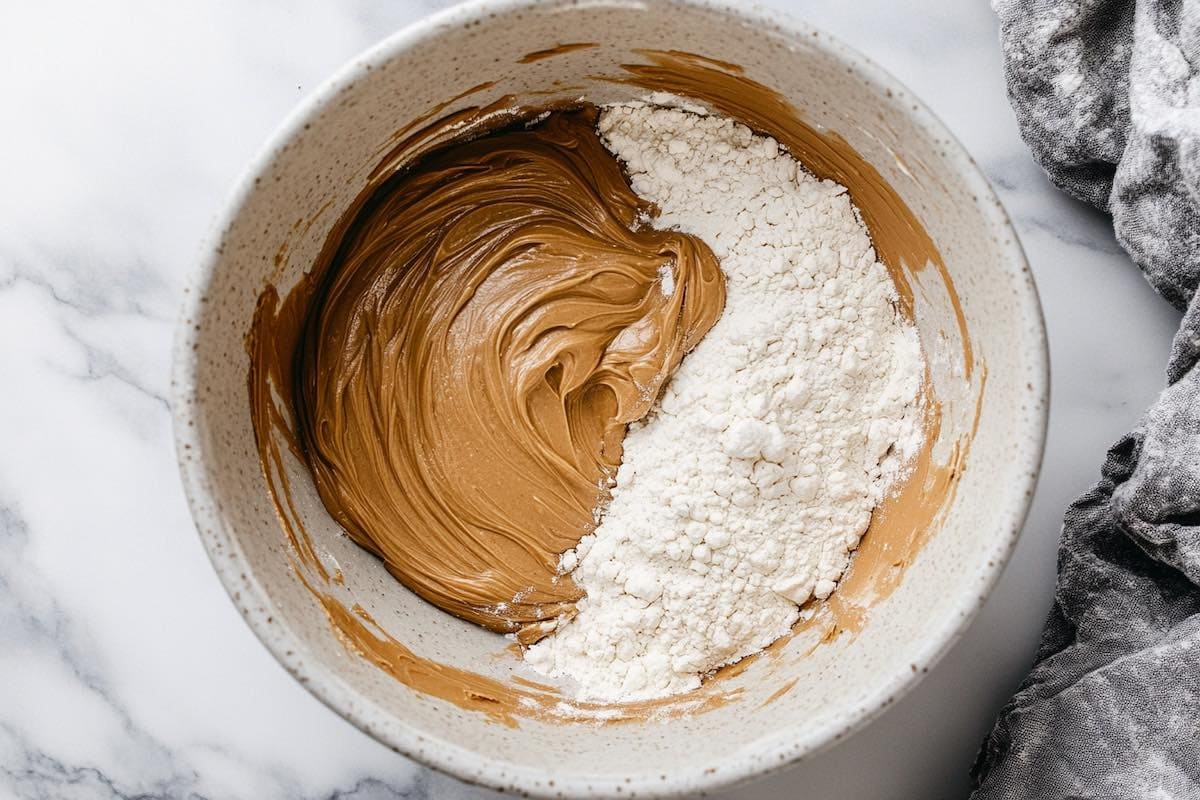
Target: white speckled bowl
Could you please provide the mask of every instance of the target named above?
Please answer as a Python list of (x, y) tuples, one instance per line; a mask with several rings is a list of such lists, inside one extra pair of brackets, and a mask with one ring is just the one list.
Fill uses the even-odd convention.
[[(1020, 531), (1039, 466), (1046, 420), (1047, 358), (1040, 309), (1032, 279), (1007, 217), (973, 161), (920, 102), (860, 55), (805, 25), (758, 12), (700, 2), (613, 0), (533, 3), (504, 0), (459, 6), (397, 33), (344, 68), (296, 109), (236, 188), (190, 289), (177, 343), (174, 404), (178, 455), (194, 518), (218, 574), (255, 633), (294, 676), (330, 707), (395, 750), (468, 781), (538, 796), (680, 795), (724, 785), (795, 761), (850, 733), (907, 691), (961, 633), (999, 575)], [(257, 297), (269, 281), (287, 290), (310, 265), (334, 222), (353, 197), (394, 131), (432, 106), (486, 80), (498, 84), (459, 105), (550, 88), (553, 80), (587, 87), (582, 94), (599, 102), (639, 95), (629, 87), (589, 82), (587, 75), (613, 72), (639, 48), (684, 50), (743, 65), (749, 75), (787, 96), (813, 123), (839, 133), (877, 168), (916, 213), (943, 254), (987, 375), (985, 399), (961, 484), (943, 525), (932, 535), (893, 593), (872, 608), (859, 635), (839, 637), (804, 654), (799, 639), (729, 682), (744, 689), (741, 698), (717, 710), (689, 717), (614, 725), (522, 721), (519, 730), (496, 724), (483, 715), (416, 693), (342, 647), (316, 603), (288, 567), (287, 548), (257, 461), (247, 399), (247, 333)], [(298, 507), (323, 558), (341, 565), (347, 586), (388, 631), (424, 656), (507, 680), (520, 665), (503, 651), (505, 640), (429, 607), (389, 577), (378, 561), (339, 535), (301, 468), (291, 465)], [(945, 307), (934, 296), (917, 315), (927, 350), (944, 349)], [(518, 65), (521, 55), (571, 42), (599, 42), (598, 47)], [(954, 379), (952, 368), (934, 352), (935, 385)], [(789, 680), (797, 687), (772, 703), (763, 702)], [(971, 414), (954, 413), (951, 426), (969, 425)]]

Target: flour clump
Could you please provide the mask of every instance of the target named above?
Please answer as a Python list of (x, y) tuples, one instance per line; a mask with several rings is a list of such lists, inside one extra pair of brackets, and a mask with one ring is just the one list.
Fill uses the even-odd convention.
[[(605, 146), (625, 164), (634, 191), (661, 211), (649, 224), (701, 237), (718, 257), (727, 282), (724, 314), (679, 366), (648, 416), (629, 427), (609, 501), (595, 530), (562, 556), (561, 566), (585, 592), (576, 617), (526, 651), (526, 661), (541, 673), (575, 679), (580, 698), (607, 701), (643, 700), (697, 688), (704, 674), (760, 650), (789, 631), (807, 600), (832, 594), (876, 507), (923, 440), (918, 396), (925, 366), (915, 328), (899, 314), (895, 287), (844, 187), (812, 176), (775, 141), (727, 118), (676, 108), (634, 103), (606, 107), (598, 125)], [(662, 289), (671, 292), (669, 271)]]

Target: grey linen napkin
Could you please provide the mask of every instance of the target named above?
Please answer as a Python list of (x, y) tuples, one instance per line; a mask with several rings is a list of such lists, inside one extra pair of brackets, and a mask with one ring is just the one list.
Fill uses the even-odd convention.
[(1009, 96), (1024, 138), (1039, 163), (1061, 189), (1112, 214), (1116, 237), (1162, 297), (1185, 312), (1170, 353), (1166, 388), (1133, 430), (1110, 449), (1099, 482), (1066, 511), (1060, 547), (1055, 601), (1034, 666), (985, 741), (973, 771), (974, 798), (1200, 798), (1200, 367), (1200, 298), (1200, 70), (1200, 0), (992, 0), (999, 18)]

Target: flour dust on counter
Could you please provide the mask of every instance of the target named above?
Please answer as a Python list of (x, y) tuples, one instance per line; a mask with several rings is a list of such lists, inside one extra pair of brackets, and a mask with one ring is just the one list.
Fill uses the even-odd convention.
[(788, 632), (810, 598), (826, 599), (834, 590), (876, 507), (922, 442), (921, 414), (916, 401), (925, 369), (916, 329), (899, 312), (896, 291), (844, 186), (815, 178), (774, 140), (735, 121), (698, 110), (636, 103), (605, 107), (598, 122), (603, 143), (626, 167), (634, 191), (658, 210), (641, 224), (695, 235), (712, 247), (726, 278), (724, 314), (676, 370), (648, 415), (628, 427), (622, 458), (596, 529), (563, 555), (559, 566), (584, 592), (575, 617), (524, 652), (527, 663), (543, 674), (574, 680), (579, 698), (618, 702), (653, 698), (697, 688), (705, 674), (762, 649)]

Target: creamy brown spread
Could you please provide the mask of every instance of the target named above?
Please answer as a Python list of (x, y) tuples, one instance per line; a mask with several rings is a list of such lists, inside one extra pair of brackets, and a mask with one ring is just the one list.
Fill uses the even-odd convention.
[(519, 59), (517, 63), (523, 64), (527, 64), (566, 54), (580, 50), (593, 48), (599, 46), (594, 43), (565, 43), (548, 49), (530, 52)]
[[(587, 114), (555, 114), (542, 128), (498, 134), (422, 157), (439, 136), (497, 116), (511, 123), (512, 96), (440, 114), (465, 97), (494, 85), (484, 82), (402, 127), (384, 149), (364, 191), (334, 228), (316, 266), (286, 295), (264, 288), (249, 337), (251, 411), (262, 467), (301, 582), (312, 592), (344, 644), (408, 687), (512, 725), (520, 715), (562, 721), (556, 710), (564, 701), (551, 686), (499, 680), (425, 659), (382, 629), (359, 605), (342, 597), (353, 591), (325, 567), (295, 508), (285, 462), (307, 457), (326, 506), (358, 542), (377, 553), (406, 585), (448, 610), (497, 630), (542, 631), (541, 623), (573, 605), (578, 590), (553, 570), (558, 556), (592, 526), (591, 511), (604, 499), (601, 481), (619, 460), (623, 425), (644, 413), (667, 374), (719, 315), (724, 297), (720, 274), (707, 247), (687, 237), (635, 228), (643, 207), (595, 137)], [(647, 51), (621, 74), (594, 78), (691, 97), (778, 139), (814, 173), (847, 186), (900, 293), (903, 313), (913, 314), (911, 277), (932, 264), (955, 307), (967, 376), (976, 362), (956, 294), (938, 250), (915, 216), (877, 171), (836, 134), (815, 129), (781, 95), (747, 77), (735, 65), (687, 53)], [(871, 605), (888, 595), (940, 521), (953, 496), (972, 435), (957, 437), (948, 457), (934, 458), (933, 442), (944, 437), (940, 404), (927, 381), (923, 402), (927, 439), (904, 486), (878, 508), (840, 587), (808, 624), (826, 639), (859, 628)], [(694, 693), (620, 708), (605, 719), (635, 719), (649, 712), (697, 713), (739, 696), (720, 685), (754, 663), (752, 656), (720, 671)], [(676, 290), (663, 296), (657, 270), (672, 267)], [(581, 46), (566, 45), (528, 56), (531, 63)], [(788, 642), (782, 639), (763, 653), (777, 661)], [(513, 184), (501, 189), (499, 171)]]
[(297, 365), (296, 409), (304, 451), (325, 506), (356, 542), (380, 556), (398, 580), (438, 607), (497, 631), (521, 631), (529, 641), (571, 611), (581, 592), (557, 569), (558, 557), (592, 529), (608, 478), (619, 464), (626, 425), (646, 414), (672, 370), (718, 318), (724, 305), (723, 276), (708, 246), (694, 237), (638, 224), (652, 209), (631, 191), (618, 164), (596, 137), (594, 111), (558, 111), (534, 127), (494, 134), (433, 153), (382, 186), (363, 207), (346, 233), (306, 322)]

